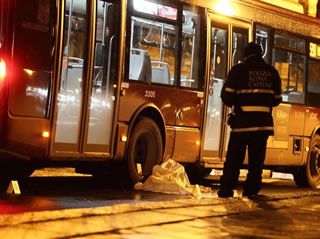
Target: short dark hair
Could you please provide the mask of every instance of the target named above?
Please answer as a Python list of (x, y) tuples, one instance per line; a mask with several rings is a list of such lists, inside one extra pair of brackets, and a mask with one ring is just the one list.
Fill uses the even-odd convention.
[(261, 57), (262, 55), (262, 51), (261, 46), (253, 42), (250, 42), (245, 48), (244, 53), (244, 57), (248, 57), (250, 55), (256, 55)]

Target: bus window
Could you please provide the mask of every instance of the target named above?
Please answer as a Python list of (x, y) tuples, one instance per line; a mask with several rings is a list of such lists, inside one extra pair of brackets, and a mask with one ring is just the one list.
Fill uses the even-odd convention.
[(222, 115), (223, 105), (220, 97), (220, 93), (224, 82), (226, 78), (227, 67), (228, 51), (228, 25), (220, 25), (215, 26), (214, 24), (211, 28), (211, 36), (210, 67), (210, 71), (209, 90), (208, 99), (207, 114), (205, 132), (204, 150), (213, 151), (218, 151), (220, 143), (220, 138), (216, 136), (221, 132), (222, 122)]
[[(304, 104), (305, 100), (304, 101), (305, 96), (304, 91), (305, 79), (306, 57), (303, 53), (305, 52), (305, 42), (284, 36), (278, 35), (276, 33), (274, 42), (276, 47), (286, 48), (285, 49), (275, 48), (273, 54), (273, 63), (275, 67), (278, 71), (282, 82), (283, 101), (287, 102)], [(302, 53), (300, 53), (293, 51), (298, 51)]]
[(3, 49), (4, 35), (4, 21), (5, 17), (4, 10), (4, 4), (0, 4), (0, 54), (1, 52), (2, 47)]
[(183, 14), (182, 37), (181, 67), (180, 84), (181, 86), (186, 87), (198, 88), (201, 84), (199, 83), (200, 77), (200, 71), (201, 67), (199, 66), (201, 53), (200, 50), (201, 42), (200, 44), (201, 28), (202, 28), (201, 23), (201, 15), (198, 9), (190, 9), (184, 6)]
[(222, 84), (226, 76), (227, 62), (227, 47), (228, 47), (226, 43), (227, 39), (227, 35), (228, 33), (226, 29), (221, 29), (213, 27), (211, 32), (212, 34), (212, 40), (211, 44), (213, 48), (212, 53), (212, 54), (216, 54), (211, 56), (211, 66), (214, 71), (210, 73), (212, 76)]
[[(176, 27), (164, 19), (164, 21), (155, 21), (148, 18), (134, 17), (133, 15), (131, 25), (131, 46), (130, 55), (129, 78), (131, 80), (145, 81), (150, 82), (170, 85), (174, 84), (174, 80), (176, 56)], [(155, 13), (162, 18), (176, 19), (177, 9), (146, 1), (141, 5), (142, 1), (134, 1), (134, 7), (136, 11), (154, 15)], [(148, 9), (144, 7), (148, 5)]]
[(87, 144), (104, 145), (108, 145), (104, 147), (106, 149), (109, 144), (111, 136), (112, 118), (114, 108), (116, 85), (116, 69), (118, 53), (118, 35), (119, 23), (118, 19), (120, 19), (119, 12), (119, 6), (116, 4), (106, 2), (101, 0), (97, 0), (96, 29), (95, 55), (93, 79), (89, 111), (90, 116), (89, 121)]
[(320, 61), (313, 60), (309, 60), (308, 65), (308, 78), (307, 97), (307, 103), (309, 106), (316, 107), (320, 107), (320, 100), (319, 102), (320, 94)]
[(271, 50), (270, 43), (270, 30), (269, 28), (258, 25), (257, 24), (256, 31), (256, 43), (260, 45), (262, 49), (262, 56), (266, 63), (270, 64), (270, 48)]
[(168, 19), (177, 20), (177, 9), (159, 4), (153, 2), (149, 0), (135, 0), (133, 1), (134, 7), (134, 9), (139, 12), (151, 15), (167, 18)]
[(296, 39), (280, 31), (276, 31), (275, 34), (274, 39), (274, 43), (276, 46), (292, 50), (297, 51), (303, 53), (305, 53), (305, 41), (298, 39)]
[(310, 43), (310, 52), (309, 54), (310, 58), (315, 58), (308, 61), (308, 77), (307, 96), (307, 105), (309, 106), (316, 107), (320, 107), (320, 103), (319, 99), (320, 95), (320, 44)]
[(244, 49), (248, 42), (248, 31), (249, 30), (245, 29), (235, 27), (233, 28), (232, 37), (232, 61), (232, 66), (238, 64), (242, 62), (244, 58)]
[(56, 136), (55, 140), (59, 143), (68, 143), (73, 144), (78, 142), (79, 132), (79, 127), (81, 120), (80, 114), (83, 100), (83, 81), (85, 80), (84, 67), (86, 59), (87, 43), (87, 33), (88, 17), (86, 1), (78, 0), (65, 0), (64, 27), (64, 32), (63, 53), (60, 88), (58, 95), (58, 106), (57, 119)]
[(16, 14), (14, 30), (14, 43), (13, 52), (14, 66), (11, 88), (10, 107), (10, 111), (13, 115), (39, 117), (46, 117), (48, 114), (48, 103), (50, 82), (53, 65), (52, 51), (53, 45), (53, 38), (51, 30), (51, 19), (52, 21), (51, 7), (55, 4), (50, 0), (36, 0), (32, 1), (16, 1)]

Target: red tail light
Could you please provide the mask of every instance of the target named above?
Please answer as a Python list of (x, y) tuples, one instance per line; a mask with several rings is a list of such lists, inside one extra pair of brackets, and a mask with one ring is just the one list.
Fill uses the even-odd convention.
[(0, 59), (0, 83), (4, 80), (7, 74), (7, 70), (6, 63), (3, 59)]

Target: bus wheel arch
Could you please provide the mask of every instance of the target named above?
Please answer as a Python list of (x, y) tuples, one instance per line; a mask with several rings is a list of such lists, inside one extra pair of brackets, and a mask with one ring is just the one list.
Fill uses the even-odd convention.
[(128, 172), (131, 180), (134, 184), (137, 182), (142, 181), (148, 176), (152, 174), (153, 166), (162, 162), (165, 148), (165, 132), (164, 121), (162, 116), (160, 112), (156, 108), (152, 106), (148, 106), (143, 108), (136, 113), (132, 119), (130, 124), (129, 129), (128, 141), (126, 151), (126, 155), (128, 166)]

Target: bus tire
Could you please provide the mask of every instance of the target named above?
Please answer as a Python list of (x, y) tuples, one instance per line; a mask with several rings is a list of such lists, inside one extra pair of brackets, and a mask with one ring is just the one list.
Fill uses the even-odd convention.
[(295, 184), (299, 187), (309, 187), (309, 183), (307, 178), (306, 167), (299, 167), (293, 174)]
[(320, 134), (315, 134), (311, 141), (306, 168), (306, 173), (308, 182), (310, 187), (319, 189), (320, 187)]
[(128, 144), (127, 156), (128, 162), (128, 169), (131, 180), (133, 184), (144, 180), (152, 174), (153, 167), (157, 164), (162, 162), (163, 156), (163, 143), (161, 133), (157, 124), (151, 119), (146, 117), (141, 117), (135, 125), (130, 136)]

